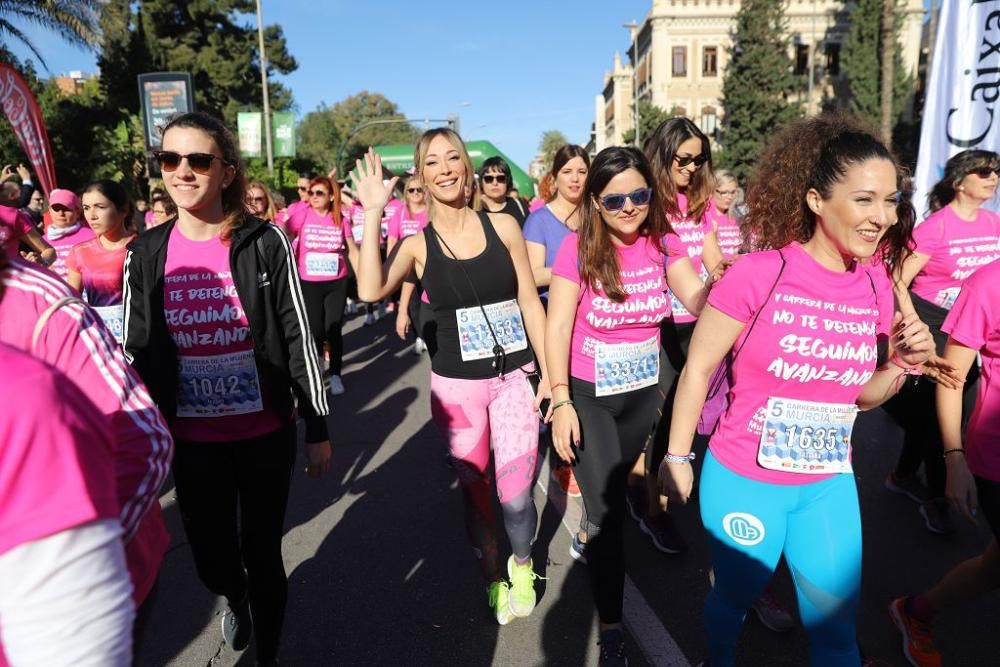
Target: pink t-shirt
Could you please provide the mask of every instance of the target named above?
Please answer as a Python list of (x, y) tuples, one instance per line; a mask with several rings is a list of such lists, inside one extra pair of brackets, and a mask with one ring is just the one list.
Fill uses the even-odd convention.
[[(759, 310), (754, 327), (746, 326), (733, 347), (739, 351), (733, 366), (733, 382), (728, 395), (730, 403), (709, 443), (712, 453), (724, 466), (750, 479), (777, 484), (805, 484), (827, 479), (830, 474), (809, 474), (764, 468), (757, 463), (765, 423), (771, 423), (767, 408), (769, 398), (820, 403), (853, 406), (864, 384), (872, 377), (877, 365), (877, 337), (889, 333), (894, 310), (893, 295), (888, 281), (875, 280), (864, 266), (857, 264), (844, 273), (825, 269), (796, 242), (780, 250), (751, 253), (740, 258), (712, 289), (707, 300), (711, 306), (748, 326)], [(792, 437), (790, 428), (769, 428), (764, 444), (783, 448)], [(840, 438), (835, 445), (849, 458), (849, 443)], [(802, 423), (813, 428), (819, 427), (811, 421)], [(792, 418), (789, 411), (776, 417)], [(781, 271), (781, 254), (786, 264)]]
[[(356, 244), (361, 244), (364, 231), (364, 210), (360, 203), (356, 202), (345, 211), (345, 217), (350, 220), (352, 236)], [(397, 213), (400, 207), (406, 207), (401, 200), (392, 197), (387, 203), (384, 210), (380, 228), (380, 243), (384, 244), (388, 236), (389, 226), (389, 222)]]
[[(594, 290), (581, 282), (578, 260), (578, 234), (572, 232), (563, 240), (552, 267), (553, 274), (580, 285), (579, 297), (570, 351), (570, 374), (575, 378), (588, 382), (595, 382), (596, 370), (596, 351), (598, 344), (642, 343), (655, 338), (657, 353), (659, 348), (659, 323), (670, 314), (669, 302), (666, 296), (665, 258), (645, 236), (629, 246), (616, 246), (623, 287), (627, 295), (625, 302), (618, 303), (607, 298), (601, 290)], [(673, 255), (682, 251), (678, 240), (674, 237), (668, 244), (668, 253)]]
[(427, 226), (428, 220), (426, 208), (418, 213), (411, 213), (406, 205), (397, 208), (395, 213), (389, 221), (387, 236), (398, 240), (415, 235), (421, 231)]
[(976, 405), (970, 418), (966, 432), (967, 461), (971, 471), (978, 476), (1000, 483), (1000, 260), (981, 268), (965, 281), (958, 297), (942, 326), (942, 330), (962, 345), (980, 351), (982, 373)]
[[(708, 277), (701, 260), (705, 233), (711, 229), (705, 215), (700, 220), (690, 220), (685, 216), (679, 219), (671, 219), (670, 223), (674, 233), (678, 236), (684, 253), (689, 257), (696, 272), (704, 279)], [(676, 296), (668, 290), (673, 320), (678, 324), (694, 322), (697, 318), (691, 314), (687, 310)], [(687, 212), (687, 196), (680, 192), (677, 196), (679, 208), (683, 212)]]
[(82, 390), (108, 420), (112, 445), (120, 521), (123, 527), (127, 562), (132, 579), (134, 600), (141, 602), (152, 587), (169, 540), (163, 521), (157, 495), (166, 477), (173, 452), (173, 443), (167, 425), (138, 376), (127, 363), (120, 348), (99, 321), (93, 310), (78, 301), (55, 310), (34, 340), (35, 328), (40, 316), (52, 305), (75, 293), (69, 286), (44, 268), (15, 257), (0, 272), (3, 297), (0, 301), (0, 341), (32, 355), (57, 369)]
[(98, 307), (118, 305), (122, 303), (124, 261), (127, 251), (125, 246), (111, 251), (104, 247), (100, 239), (96, 237), (72, 247), (66, 261), (67, 268), (81, 275), (84, 298), (90, 305)]
[(282, 424), (267, 398), (266, 388), (260, 384), (249, 323), (232, 278), (228, 246), (217, 238), (205, 241), (193, 241), (184, 237), (176, 225), (169, 236), (164, 273), (164, 309), (168, 329), (177, 347), (178, 361), (178, 398), (177, 415), (172, 424), (175, 438), (192, 441), (222, 442), (252, 438), (278, 430)]
[(349, 228), (339, 218), (335, 223), (332, 218), (332, 213), (322, 217), (311, 207), (297, 209), (289, 218), (287, 228), (289, 235), (295, 238), (295, 249), (299, 274), (302, 280), (312, 282), (339, 280), (346, 276), (347, 268), (345, 233), (350, 233)]
[(8, 228), (8, 232), (4, 235), (6, 238), (3, 243), (4, 250), (8, 256), (18, 256), (18, 247), (20, 240), (26, 236), (34, 228), (30, 219), (27, 215), (12, 207), (4, 206), (0, 206), (0, 223)]
[(711, 230), (714, 224), (719, 246), (724, 258), (731, 258), (738, 255), (743, 244), (743, 238), (738, 221), (733, 217), (718, 210), (713, 198), (706, 212), (708, 222), (707, 231)]
[(963, 281), (973, 274), (977, 269), (1000, 258), (1000, 215), (984, 208), (979, 208), (974, 221), (961, 220), (950, 205), (935, 212), (915, 228), (913, 235), (917, 252), (929, 256), (929, 260), (912, 281), (911, 288), (918, 296), (946, 309), (950, 309), (957, 297)]
[(529, 206), (529, 213), (532, 213), (546, 206), (546, 201), (539, 197), (535, 197), (530, 200)]
[(71, 250), (74, 246), (92, 239), (96, 238), (94, 233), (89, 226), (81, 224), (80, 228), (76, 231), (70, 234), (54, 239), (52, 233), (54, 226), (50, 226), (46, 233), (46, 239), (55, 250), (57, 255), (57, 259), (49, 268), (64, 280), (67, 278), (67, 260)]

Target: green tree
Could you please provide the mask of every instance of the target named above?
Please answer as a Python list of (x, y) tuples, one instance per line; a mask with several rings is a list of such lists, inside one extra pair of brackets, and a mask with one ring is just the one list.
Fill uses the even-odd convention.
[[(880, 27), (884, 0), (856, 0), (854, 8), (850, 13), (850, 25), (843, 45), (842, 66), (850, 91), (849, 106), (850, 110), (865, 119), (874, 127), (878, 127), (880, 122), (881, 67), (880, 59), (883, 49)], [(914, 79), (907, 71), (903, 61), (903, 51), (899, 39), (905, 12), (898, 9), (895, 13), (895, 37), (893, 45), (893, 60), (894, 64), (892, 116), (896, 125), (914, 87)]]
[[(646, 99), (640, 99), (638, 107), (639, 117), (640, 139), (644, 142), (646, 138), (650, 137), (659, 126), (665, 121), (675, 115), (667, 112)], [(634, 129), (626, 131), (623, 135), (623, 143), (627, 145), (633, 144), (635, 135)]]
[(563, 146), (570, 143), (564, 134), (558, 130), (548, 130), (543, 133), (539, 143), (539, 151), (543, 157), (543, 162), (547, 171), (551, 170), (554, 155), (556, 151)]
[(736, 17), (736, 28), (723, 83), (723, 105), (725, 112), (723, 143), (727, 164), (735, 173), (740, 182), (747, 182), (763, 144), (778, 127), (801, 114), (799, 105), (789, 101), (796, 87), (785, 29), (784, 0), (744, 0)]
[(7, 42), (12, 39), (21, 43), (31, 51), (46, 68), (44, 59), (33, 42), (24, 33), (22, 29), (27, 24), (35, 25), (57, 34), (70, 43), (79, 46), (89, 47), (96, 45), (98, 32), (97, 27), (101, 3), (100, 0), (0, 0), (0, 43)]

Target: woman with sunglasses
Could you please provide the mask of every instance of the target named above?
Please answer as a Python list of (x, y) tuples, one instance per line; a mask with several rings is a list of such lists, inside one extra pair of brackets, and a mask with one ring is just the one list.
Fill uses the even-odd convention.
[(80, 218), (80, 199), (75, 193), (66, 189), (58, 188), (51, 191), (49, 197), (49, 213), (50, 223), (45, 232), (45, 240), (55, 251), (55, 260), (48, 268), (65, 281), (68, 275), (66, 261), (71, 249), (76, 245), (94, 238), (95, 234)]
[(733, 259), (743, 251), (747, 245), (744, 240), (740, 225), (740, 218), (734, 204), (739, 194), (738, 183), (734, 174), (727, 169), (719, 169), (714, 172), (714, 192), (706, 212), (706, 216), (709, 227), (705, 235), (702, 258), (705, 266), (715, 267), (725, 259)]
[(82, 196), (84, 218), (97, 237), (73, 246), (67, 258), (67, 282), (83, 294), (84, 298), (99, 315), (119, 344), (123, 342), (123, 269), (127, 246), (136, 235), (127, 227), (132, 215), (132, 204), (125, 189), (117, 182), (105, 179), (88, 185)]
[(528, 212), (519, 199), (510, 194), (513, 187), (513, 180), (510, 166), (502, 157), (494, 156), (483, 161), (478, 173), (478, 178), (481, 194), (478, 207), (492, 213), (504, 213), (510, 215), (517, 221), (519, 226), (523, 227)]
[[(417, 335), (414, 347), (415, 354), (421, 354), (427, 349), (425, 328), (429, 315), (429, 305), (418, 280), (412, 277), (404, 282), (400, 289), (396, 325), (396, 332), (404, 341), (412, 327)], [(405, 180), (403, 188), (406, 199), (406, 205), (400, 208), (389, 224), (387, 247), (387, 253), (391, 254), (398, 241), (421, 232), (427, 226), (427, 211), (425, 191), (418, 178), (414, 175)], [(419, 293), (420, 298), (414, 298)]]
[[(428, 193), (431, 219), (424, 231), (402, 240), (383, 266), (375, 236), (394, 183), (382, 184), (380, 158), (371, 150), (353, 175), (365, 216), (365, 235), (362, 243), (358, 283), (361, 298), (370, 302), (386, 297), (414, 270), (429, 297), (437, 329), (436, 348), (431, 349), (431, 406), (433, 419), (445, 436), (463, 494), (467, 531), (481, 564), (495, 618), (502, 625), (533, 612), (536, 600), (531, 552), (538, 519), (532, 495), (538, 443), (539, 406), (548, 393), (544, 349), (545, 315), (533, 283), (519, 226), (511, 216), (468, 209), (468, 185), (475, 176), (471, 161), (459, 135), (447, 127), (425, 131), (415, 148), (416, 173)], [(491, 493), (491, 479), (495, 479), (505, 528), (514, 554), (504, 563), (500, 558)], [(494, 475), (488, 470), (492, 452)], [(531, 389), (537, 379), (537, 393)]]
[(162, 149), (155, 153), (169, 193), (178, 206), (178, 217), (142, 234), (130, 244), (125, 262), (125, 352), (169, 421), (177, 445), (173, 471), (182, 521), (200, 578), (211, 591), (227, 598), (228, 608), (222, 619), (223, 638), (234, 650), (243, 650), (255, 634), (258, 664), (276, 664), (288, 590), (281, 550), (284, 517), (295, 454), (296, 412), (304, 418), (308, 476), (319, 477), (329, 469), (328, 403), (290, 242), (279, 229), (246, 213), (246, 181), (235, 138), (218, 120), (197, 111), (173, 117), (162, 130)]
[(357, 248), (341, 217), (339, 190), (329, 178), (318, 177), (310, 180), (310, 207), (306, 209), (300, 207), (289, 218), (286, 231), (293, 241), (307, 314), (318, 354), (322, 359), (324, 341), (328, 347), (329, 359), (329, 384), (332, 395), (342, 395), (345, 391), (341, 376), (343, 353), (342, 322), (347, 295), (347, 263), (357, 264)]
[(693, 487), (691, 452), (698, 419), (709, 391), (710, 378), (726, 355), (735, 349), (728, 406), (712, 436), (701, 472), (699, 503), (703, 525), (708, 534), (714, 582), (704, 607), (711, 665), (721, 667), (733, 664), (734, 649), (749, 608), (764, 590), (783, 556), (795, 583), (801, 619), (808, 635), (811, 665), (860, 665), (856, 631), (861, 579), (861, 526), (857, 488), (851, 465), (851, 435), (857, 411), (873, 409), (897, 392), (908, 374), (919, 372), (934, 346), (927, 327), (913, 314), (896, 313), (889, 280), (876, 280), (863, 262), (877, 255), (896, 265), (906, 256), (916, 213), (901, 195), (905, 175), (883, 142), (847, 115), (817, 117), (797, 122), (779, 131), (764, 149), (748, 194), (748, 221), (759, 234), (758, 245), (765, 250), (741, 257), (712, 291), (698, 321), (674, 402), (668, 451), (660, 467), (660, 479), (673, 502), (687, 503)]
[[(982, 267), (1000, 258), (1000, 215), (983, 207), (996, 193), (1000, 160), (994, 151), (968, 150), (957, 154), (946, 162), (943, 178), (933, 187), (929, 196), (930, 216), (916, 228), (913, 234), (916, 249), (895, 272), (895, 292), (904, 312), (915, 311), (930, 327), (936, 343), (936, 355), (943, 355), (947, 335), (940, 329), (959, 292), (963, 281)], [(949, 504), (945, 497), (945, 462), (942, 456), (941, 432), (935, 409), (935, 385), (931, 382), (917, 382), (889, 404), (887, 409), (904, 431), (904, 445), (895, 469), (886, 480), (886, 487), (915, 501), (929, 531), (940, 534), (952, 532)], [(972, 367), (963, 389), (966, 420), (973, 406), (979, 374), (977, 365)], [(916, 475), (923, 462), (927, 485), (923, 486)]]
[[(387, 256), (387, 246), (390, 221), (406, 206), (394, 194), (386, 204), (380, 225), (378, 237), (381, 251), (383, 258)], [(354, 200), (353, 204), (348, 208), (347, 216), (350, 221), (351, 234), (356, 246), (360, 248), (365, 233), (364, 216), (364, 210), (360, 201)], [(369, 303), (364, 306), (366, 314), (364, 323), (367, 327), (372, 325), (386, 313), (386, 304), (383, 300), (377, 303), (378, 318), (375, 314), (376, 310), (376, 303)], [(394, 181), (389, 171), (384, 169), (382, 174), (384, 185)]]
[(249, 183), (248, 190), (247, 209), (250, 214), (258, 218), (272, 223), (276, 223), (277, 215), (277, 210), (269, 188), (264, 183), (257, 181)]
[(621, 627), (625, 566), (623, 531), (627, 477), (650, 435), (662, 398), (658, 389), (660, 357), (660, 322), (670, 315), (670, 301), (665, 294), (668, 284), (683, 302), (697, 312), (703, 304), (708, 289), (694, 270), (667, 218), (663, 215), (650, 166), (644, 155), (635, 148), (612, 147), (604, 150), (593, 160), (580, 201), (579, 229), (565, 237), (552, 266), (546, 334), (546, 354), (552, 379), (552, 440), (556, 452), (562, 461), (573, 465), (587, 509), (587, 543), (574, 547), (585, 554), (600, 622), (600, 665), (626, 665)]
[(151, 211), (152, 221), (147, 224), (147, 229), (161, 225), (175, 217), (177, 214), (177, 207), (170, 197), (164, 193), (158, 196), (154, 196)]

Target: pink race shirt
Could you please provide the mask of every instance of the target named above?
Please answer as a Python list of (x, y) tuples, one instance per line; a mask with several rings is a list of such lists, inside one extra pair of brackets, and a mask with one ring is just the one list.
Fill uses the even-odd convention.
[[(625, 302), (617, 303), (606, 297), (600, 289), (594, 290), (582, 283), (579, 272), (578, 245), (578, 234), (572, 232), (563, 240), (552, 267), (552, 273), (581, 286), (570, 350), (570, 373), (574, 378), (593, 383), (597, 374), (596, 352), (599, 345), (642, 344), (653, 339), (657, 356), (659, 349), (659, 323), (670, 315), (669, 301), (666, 295), (665, 258), (645, 236), (629, 246), (616, 246), (623, 287), (627, 296)], [(670, 251), (680, 251), (679, 242), (673, 241)]]
[(104, 247), (100, 239), (96, 237), (72, 247), (67, 257), (66, 264), (68, 269), (80, 274), (82, 278), (82, 286), (85, 299), (91, 306), (99, 307), (121, 305), (123, 288), (123, 268), (127, 250), (125, 246), (114, 250), (109, 250)]
[(418, 213), (411, 213), (406, 205), (397, 208), (396, 212), (388, 224), (388, 229), (387, 236), (399, 240), (415, 235), (421, 231), (427, 226), (428, 220), (426, 208)]
[(0, 206), (0, 223), (6, 226), (9, 231), (6, 241), (4, 241), (3, 247), (8, 257), (13, 256), (19, 256), (18, 250), (19, 242), (34, 228), (30, 219), (27, 215), (12, 207), (4, 206)]
[(331, 215), (321, 216), (310, 206), (296, 210), (289, 219), (287, 228), (290, 235), (295, 237), (295, 248), (299, 273), (302, 280), (312, 282), (339, 280), (345, 277), (347, 272), (347, 262), (345, 232), (350, 233), (349, 228), (339, 218), (335, 223)]
[[(351, 224), (352, 236), (356, 244), (360, 245), (362, 241), (364, 232), (364, 210), (360, 203), (355, 202), (345, 213), (345, 217), (349, 218)], [(380, 243), (384, 244), (388, 236), (390, 220), (396, 215), (401, 207), (405, 207), (402, 201), (396, 198), (392, 198), (387, 203), (384, 210), (380, 228)]]
[(46, 239), (49, 243), (56, 251), (57, 259), (49, 268), (64, 280), (67, 278), (67, 260), (71, 250), (76, 245), (97, 238), (89, 226), (81, 224), (80, 228), (76, 231), (70, 234), (55, 239), (53, 234), (54, 226), (50, 226), (46, 233)]
[[(686, 214), (680, 219), (670, 221), (673, 231), (677, 236), (683, 249), (682, 253), (689, 257), (696, 272), (705, 280), (708, 276), (701, 262), (705, 234), (710, 228), (705, 216), (698, 220), (687, 219), (687, 197), (682, 193), (678, 193), (678, 203), (680, 210)], [(673, 320), (678, 324), (694, 322), (697, 318), (691, 314), (687, 310), (676, 296), (668, 290)]]
[(168, 329), (177, 347), (178, 363), (178, 398), (177, 415), (172, 425), (175, 438), (183, 440), (218, 442), (246, 439), (266, 434), (279, 429), (282, 424), (266, 399), (266, 389), (260, 385), (249, 323), (233, 281), (229, 258), (229, 247), (217, 238), (205, 241), (191, 241), (184, 236), (176, 225), (169, 236), (164, 274), (164, 309)]
[[(894, 305), (890, 282), (875, 280), (864, 266), (856, 263), (850, 271), (836, 272), (823, 267), (795, 242), (783, 249), (752, 253), (741, 257), (712, 289), (707, 300), (712, 307), (747, 325), (732, 348), (738, 351), (733, 367), (733, 382), (728, 395), (730, 403), (709, 443), (712, 452), (724, 466), (745, 477), (773, 484), (804, 484), (827, 479), (830, 474), (810, 474), (792, 471), (811, 454), (802, 448), (815, 446), (832, 464), (838, 456), (844, 465), (850, 458), (850, 425), (830, 430), (814, 414), (854, 415), (855, 401), (877, 367), (877, 338), (890, 332)], [(797, 461), (781, 470), (768, 469), (758, 463), (758, 451)], [(831, 439), (810, 436), (822, 428)], [(802, 401), (820, 405), (809, 406), (807, 418)]]
[(706, 215), (708, 222), (708, 230), (712, 229), (714, 225), (719, 246), (724, 258), (732, 258), (738, 255), (743, 244), (742, 234), (738, 221), (733, 217), (718, 210), (713, 198), (710, 202)]
[(1000, 217), (997, 213), (980, 207), (974, 221), (961, 220), (950, 205), (935, 212), (915, 228), (913, 235), (917, 252), (929, 256), (929, 260), (912, 281), (911, 289), (920, 297), (946, 309), (950, 309), (957, 297), (963, 281), (973, 274), (976, 270), (1000, 258)]
[(956, 301), (941, 328), (960, 344), (980, 352), (982, 376), (979, 387), (977, 401), (966, 430), (967, 461), (970, 469), (975, 475), (1000, 483), (1000, 260), (980, 269), (966, 280)]

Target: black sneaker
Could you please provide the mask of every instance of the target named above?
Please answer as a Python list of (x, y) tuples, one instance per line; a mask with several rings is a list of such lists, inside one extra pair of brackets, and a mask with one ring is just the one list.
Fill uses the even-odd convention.
[(655, 547), (663, 553), (672, 554), (677, 554), (687, 550), (686, 542), (678, 530), (672, 517), (666, 512), (661, 512), (652, 517), (648, 516), (643, 517), (639, 524), (642, 532), (650, 537)]
[(225, 643), (234, 651), (242, 651), (247, 648), (253, 633), (253, 624), (247, 600), (237, 608), (228, 607), (222, 615), (222, 632)]
[(639, 483), (627, 485), (626, 496), (626, 501), (627, 509), (631, 517), (636, 521), (641, 521), (647, 512), (648, 500), (644, 481)]
[(599, 639), (599, 665), (602, 667), (628, 667), (628, 661), (625, 651), (624, 635), (620, 629), (610, 629), (601, 632)]

